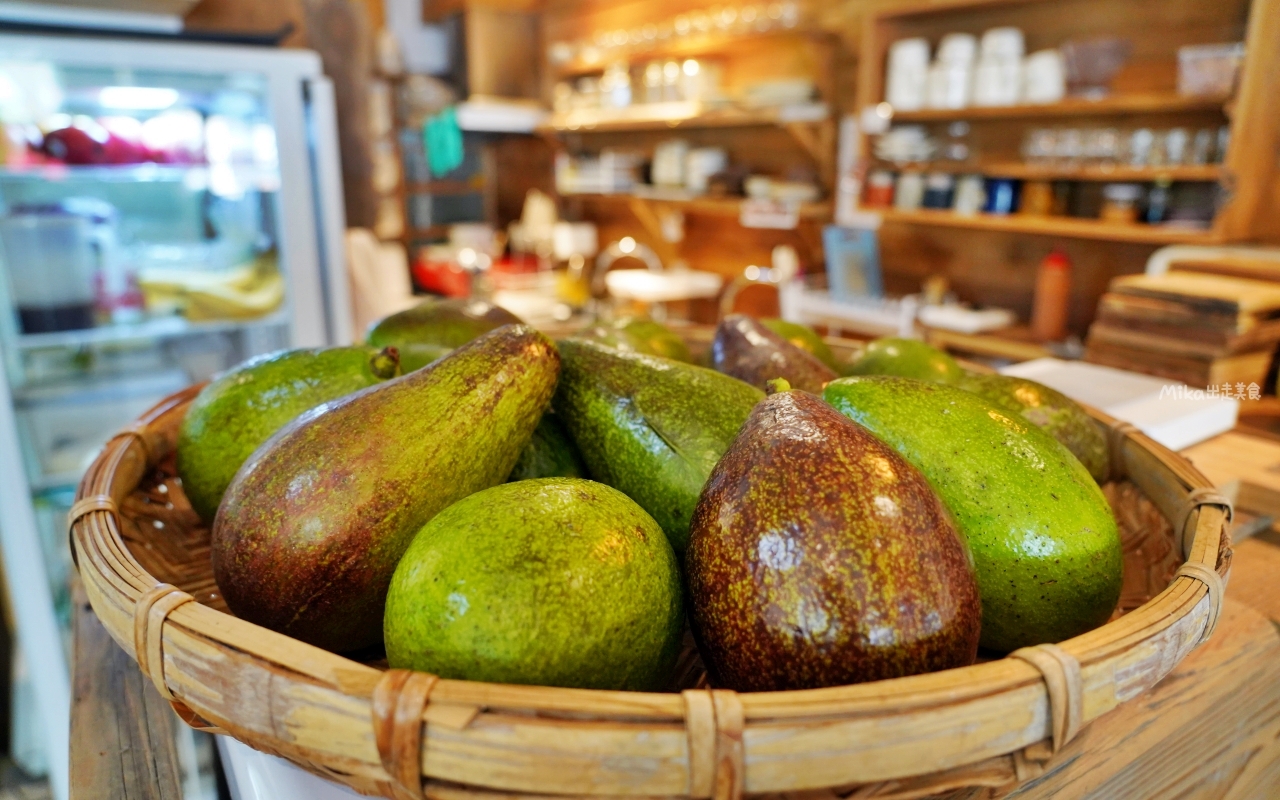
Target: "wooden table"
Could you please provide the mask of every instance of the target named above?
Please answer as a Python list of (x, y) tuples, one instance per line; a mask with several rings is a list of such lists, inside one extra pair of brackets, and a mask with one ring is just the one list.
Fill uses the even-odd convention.
[[(1096, 720), (1062, 752), (1049, 773), (1007, 796), (1025, 800), (1097, 797), (1101, 800), (1222, 798), (1231, 800), (1280, 798), (1280, 585), (1280, 534), (1268, 533), (1238, 544), (1222, 619), (1211, 641), (1196, 650), (1152, 691)], [(174, 800), (181, 797), (178, 763), (174, 750), (174, 726), (181, 724), (130, 659), (108, 636), (81, 595), (77, 604), (71, 739), (71, 800)], [(953, 795), (954, 800), (983, 800), (991, 795), (984, 790)], [(1197, 463), (1212, 451), (1202, 445), (1192, 453)], [(1269, 470), (1273, 464), (1261, 464), (1257, 470)]]

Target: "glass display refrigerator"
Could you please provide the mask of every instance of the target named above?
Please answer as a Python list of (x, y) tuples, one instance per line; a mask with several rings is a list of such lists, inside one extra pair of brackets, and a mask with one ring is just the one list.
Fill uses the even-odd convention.
[(289, 346), (318, 346), (352, 340), (342, 248), (344, 223), (332, 89), (314, 52), (273, 48), (87, 37), (0, 34), (0, 411), (0, 533), (8, 609), (16, 635), (14, 751), (20, 762), (48, 769), (56, 798), (67, 794), (71, 561), (64, 521), (82, 472), (106, 439), (163, 397), (253, 355)]

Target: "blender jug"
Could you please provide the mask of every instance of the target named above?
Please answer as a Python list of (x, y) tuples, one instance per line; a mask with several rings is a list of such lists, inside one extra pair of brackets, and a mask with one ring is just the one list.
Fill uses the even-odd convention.
[(17, 310), (21, 332), (30, 334), (90, 328), (95, 324), (95, 280), (108, 253), (101, 230), (106, 220), (97, 215), (85, 215), (60, 204), (45, 206), (18, 206), (7, 216), (0, 219), (0, 252), (8, 278), (11, 299)]

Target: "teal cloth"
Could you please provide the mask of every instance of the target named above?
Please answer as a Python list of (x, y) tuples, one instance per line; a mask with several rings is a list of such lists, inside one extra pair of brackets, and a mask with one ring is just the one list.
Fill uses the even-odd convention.
[(430, 169), (433, 177), (439, 178), (456, 169), (462, 164), (464, 156), (463, 139), (454, 107), (449, 107), (428, 119), (423, 128), (423, 139)]

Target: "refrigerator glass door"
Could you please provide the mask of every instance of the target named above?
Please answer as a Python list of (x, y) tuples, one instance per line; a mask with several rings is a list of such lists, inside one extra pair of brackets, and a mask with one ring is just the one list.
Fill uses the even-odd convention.
[(24, 766), (49, 769), (56, 797), (66, 797), (70, 558), (64, 521), (82, 472), (108, 438), (165, 396), (260, 353), (291, 346), (320, 346), (348, 336), (339, 250), (342, 218), (331, 183), (337, 171), (329, 89), (314, 53), (261, 48), (0, 35), (0, 416), (0, 528), (8, 587), (30, 687), (42, 719), (44, 764), (35, 756)]

